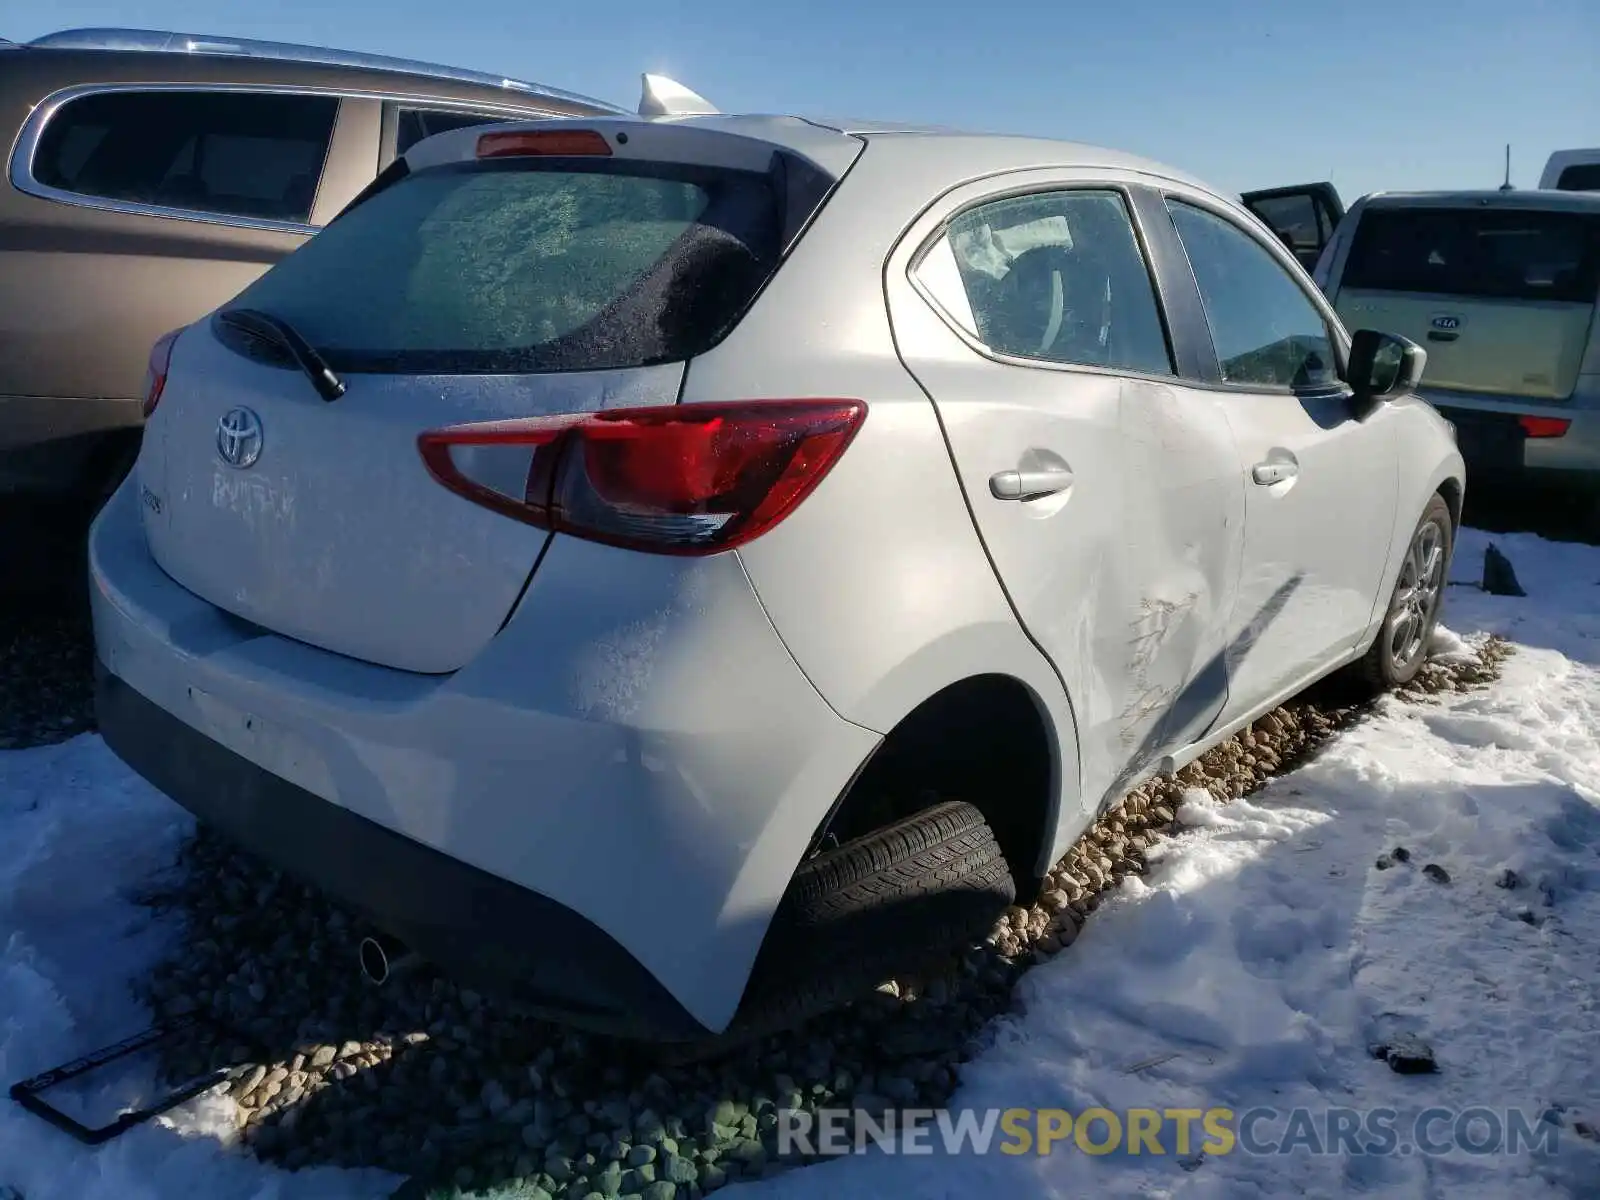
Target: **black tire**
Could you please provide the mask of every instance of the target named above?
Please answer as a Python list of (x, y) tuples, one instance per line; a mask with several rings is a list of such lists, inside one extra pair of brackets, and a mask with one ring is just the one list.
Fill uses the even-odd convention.
[[(1434, 494), (1427, 505), (1408, 543), (1383, 622), (1371, 647), (1357, 665), (1361, 678), (1373, 691), (1386, 691), (1412, 682), (1428, 659), (1427, 648), (1442, 608), (1454, 545), (1454, 525), (1449, 508), (1442, 495)], [(1419, 587), (1418, 572), (1423, 572)]]
[(915, 970), (987, 936), (1016, 895), (1012, 874), (987, 823), (978, 809), (964, 802), (943, 802), (808, 860), (798, 869), (775, 914), (734, 1022), (727, 1032), (708, 1041), (661, 1048), (666, 1056), (682, 1061), (716, 1054), (767, 1034), (784, 1030), (863, 996), (896, 974)]

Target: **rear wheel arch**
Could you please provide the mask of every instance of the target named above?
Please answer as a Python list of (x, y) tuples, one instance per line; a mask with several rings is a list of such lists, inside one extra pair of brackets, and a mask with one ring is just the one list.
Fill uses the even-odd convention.
[(1064, 758), (1052, 718), (1045, 703), (1029, 685), (1008, 673), (983, 673), (949, 683), (908, 712), (893, 727), (837, 799), (816, 832), (807, 853), (846, 842), (939, 803), (956, 799), (976, 806), (994, 833), (1015, 880), (1019, 903), (1032, 898), (1042, 884), (1059, 819)]

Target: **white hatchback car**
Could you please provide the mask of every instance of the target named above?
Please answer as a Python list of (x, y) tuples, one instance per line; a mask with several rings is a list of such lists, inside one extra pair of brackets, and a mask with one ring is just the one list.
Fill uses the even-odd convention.
[(97, 521), (90, 547), (102, 733), (119, 756), (199, 817), (330, 892), (458, 978), (510, 989), (553, 1018), (651, 1040), (686, 1040), (808, 1014), (988, 928), (1004, 905), (1028, 898), (1094, 816), (1148, 774), (1176, 769), (1316, 679), (1349, 664), (1384, 686), (1418, 672), (1439, 606), (1465, 479), (1448, 424), (1409, 394), (1426, 356), (1413, 344), (1368, 331), (1351, 337), (1282, 242), (1235, 201), (1161, 165), (1084, 145), (781, 118), (708, 116), (529, 123), (458, 130), (420, 142), (332, 224), (211, 317), (161, 341), (152, 355), (148, 430), (136, 469)]

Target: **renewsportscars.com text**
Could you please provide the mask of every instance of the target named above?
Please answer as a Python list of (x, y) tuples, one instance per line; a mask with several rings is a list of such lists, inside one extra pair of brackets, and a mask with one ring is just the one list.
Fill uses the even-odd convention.
[(827, 1156), (879, 1151), (897, 1154), (1041, 1155), (1072, 1152), (1090, 1155), (1320, 1155), (1550, 1155), (1557, 1149), (1558, 1126), (1541, 1113), (1479, 1106), (1460, 1109), (1435, 1107), (1409, 1113), (1390, 1108), (1359, 1109), (1340, 1107), (1279, 1109), (1262, 1106), (1239, 1111), (1231, 1108), (1089, 1108), (1076, 1113), (1060, 1108), (985, 1110), (913, 1109), (880, 1113), (839, 1108), (806, 1112), (779, 1110), (777, 1131), (778, 1153)]

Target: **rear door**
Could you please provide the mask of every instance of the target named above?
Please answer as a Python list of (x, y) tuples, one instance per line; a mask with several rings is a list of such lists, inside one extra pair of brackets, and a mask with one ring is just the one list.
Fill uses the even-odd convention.
[(1427, 349), (1424, 386), (1534, 402), (1561, 402), (1573, 395), (1588, 342), (1600, 288), (1600, 212), (1530, 207), (1521, 202), (1421, 203), (1369, 202), (1360, 212), (1341, 266), (1335, 264), (1334, 303), (1347, 328), (1373, 328), (1406, 336)]
[(1092, 806), (1211, 724), (1227, 697), (1221, 639), (1231, 615), (1241, 544), (1242, 493), (1233, 438), (1215, 396), (1189, 388), (1178, 374), (1126, 186), (1089, 173), (1062, 171), (1020, 173), (961, 188), (923, 217), (890, 263), (887, 280), (897, 343), (904, 363), (935, 403), (980, 536), (1022, 623), (1062, 675), (1077, 717), (1085, 801)]
[[(547, 536), (542, 531), (455, 495), (430, 477), (417, 448), (419, 433), (454, 423), (675, 402), (685, 360), (739, 311), (775, 266), (783, 212), (770, 176), (752, 171), (654, 161), (634, 166), (608, 155), (603, 159), (518, 157), (448, 163), (408, 175), (350, 209), (230, 304), (287, 321), (347, 384), (344, 394), (328, 402), (273, 342), (246, 336), (213, 318), (192, 328), (177, 342), (168, 383), (148, 428), (139, 467), (149, 547), (177, 582), (227, 611), (281, 634), (384, 666), (443, 673), (462, 667), (499, 630), (528, 579)], [(528, 486), (530, 449), (480, 446), (455, 465), (485, 485), (521, 500)], [(764, 168), (772, 152), (749, 150)]]
[(1170, 226), (1192, 271), (1183, 282), (1196, 286), (1214, 354), (1207, 373), (1239, 447), (1238, 473), (1246, 488), (1243, 569), (1227, 642), (1231, 677), (1228, 720), (1290, 690), (1352, 648), (1369, 623), (1388, 556), (1398, 485), (1398, 440), (1390, 431), (1391, 410), (1381, 409), (1366, 421), (1355, 420), (1339, 371), (1344, 351), (1343, 332), (1308, 282), (1230, 211), (1201, 196), (1178, 193), (1165, 197)]
[(1308, 272), (1312, 271), (1346, 211), (1338, 192), (1331, 183), (1322, 182), (1262, 190), (1244, 193), (1242, 199), (1246, 207), (1259, 218), (1282, 240)]

